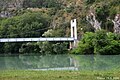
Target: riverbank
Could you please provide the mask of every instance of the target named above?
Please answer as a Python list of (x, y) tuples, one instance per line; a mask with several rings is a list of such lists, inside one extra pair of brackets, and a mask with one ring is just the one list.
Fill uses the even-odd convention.
[(102, 80), (100, 79), (105, 80), (120, 80), (120, 71), (41, 71), (25, 70), (8, 70), (4, 71), (0, 71), (0, 80)]

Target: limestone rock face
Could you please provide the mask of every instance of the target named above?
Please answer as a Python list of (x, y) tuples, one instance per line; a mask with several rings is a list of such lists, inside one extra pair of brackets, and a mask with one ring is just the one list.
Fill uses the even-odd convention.
[(3, 9), (18, 8), (21, 8), (23, 5), (23, 1), (25, 0), (0, 0), (0, 8)]
[(22, 8), (23, 4), (23, 1), (25, 0), (0, 0), (0, 17), (4, 18), (5, 17), (11, 17), (12, 16), (11, 11), (16, 10)]
[(120, 33), (120, 14), (117, 14), (115, 17), (114, 21), (113, 19), (112, 21), (114, 24), (114, 33)]

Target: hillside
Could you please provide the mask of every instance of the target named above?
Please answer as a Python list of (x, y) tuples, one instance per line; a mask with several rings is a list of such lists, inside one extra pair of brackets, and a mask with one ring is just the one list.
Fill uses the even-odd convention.
[[(100, 22), (102, 22), (101, 27), (103, 29), (113, 32), (113, 25), (112, 21), (108, 20), (108, 18), (110, 19), (114, 19), (115, 15), (120, 13), (120, 4), (119, 6), (120, 0), (74, 0), (0, 0), (0, 36), (1, 38), (18, 37), (47, 37), (70, 36), (70, 20), (76, 18), (77, 20), (78, 36), (79, 40), (81, 36), (84, 32), (90, 32), (90, 31), (94, 32), (94, 29), (89, 23), (86, 19), (86, 16), (89, 14), (90, 10), (94, 12), (97, 20)], [(29, 50), (28, 53), (35, 52), (39, 53), (39, 52), (43, 53), (39, 50), (44, 46), (53, 44), (52, 45), (55, 51), (53, 51), (53, 54), (57, 54), (57, 52), (59, 49), (60, 48), (55, 48), (55, 46), (60, 44), (54, 43), (18, 43), (20, 44), (12, 43), (0, 43), (0, 52), (3, 53), (26, 53), (28, 48), (32, 48), (30, 52)], [(64, 51), (66, 52), (68, 47), (68, 43), (60, 43), (61, 46), (66, 45), (66, 46), (65, 50), (61, 47), (63, 51)], [(48, 49), (46, 48), (43, 52), (46, 51)]]

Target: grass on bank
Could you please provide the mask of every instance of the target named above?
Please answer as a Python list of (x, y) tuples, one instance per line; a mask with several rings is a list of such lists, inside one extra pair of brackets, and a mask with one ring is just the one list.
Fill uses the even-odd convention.
[(0, 71), (0, 80), (120, 80), (120, 71), (95, 71), (97, 72), (93, 71), (40, 71), (24, 70), (11, 70), (7, 71)]

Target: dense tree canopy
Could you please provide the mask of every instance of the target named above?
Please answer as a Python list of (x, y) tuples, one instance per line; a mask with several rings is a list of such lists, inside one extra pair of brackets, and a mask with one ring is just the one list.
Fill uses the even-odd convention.
[(72, 51), (72, 53), (77, 54), (98, 54), (113, 55), (120, 54), (120, 36), (119, 34), (115, 34), (110, 32), (107, 32), (103, 30), (102, 31), (98, 31), (95, 33), (90, 32), (86, 32), (83, 36), (83, 37), (79, 43), (77, 48)]
[(50, 23), (50, 19), (48, 15), (47, 14), (37, 13), (27, 13), (23, 14), (23, 15), (10, 18), (2, 20), (1, 22), (0, 29), (0, 36), (1, 38), (6, 37), (40, 37), (43, 33), (43, 32), (47, 30), (48, 29), (44, 29), (48, 27), (49, 27)]
[(60, 8), (60, 4), (61, 5), (58, 0), (24, 0), (23, 5), (24, 8), (28, 8), (31, 7), (36, 8), (40, 8), (44, 7), (49, 8), (53, 7)]
[[(28, 12), (30, 13), (26, 13), (20, 16), (16, 16), (11, 18), (4, 19), (0, 21), (0, 38), (15, 38), (20, 37), (18, 38), (33, 37), (41, 37), (45, 30), (46, 31), (50, 25), (50, 17), (46, 14), (41, 13), (37, 12), (38, 13)], [(6, 53), (18, 53), (19, 51), (19, 49), (22, 44), (20, 43), (0, 43), (2, 51), (1, 49), (1, 52)]]
[[(27, 12), (22, 15), (9, 18), (6, 19), (2, 19), (0, 22), (0, 38), (23, 38), (27, 37), (25, 38), (34, 37), (57, 37), (64, 36), (64, 30), (62, 29), (58, 29), (54, 30), (54, 29), (49, 30), (50, 26), (50, 23), (51, 19), (48, 14), (39, 12)], [(2, 53), (11, 53), (9, 54), (18, 53), (16, 54), (21, 53), (31, 53), (48, 54), (56, 54), (67, 53), (68, 44), (64, 42), (65, 43), (61, 42), (31, 42), (33, 43), (29, 42), (24, 42), (26, 43), (0, 43), (0, 48), (1, 46), (0, 51)]]

